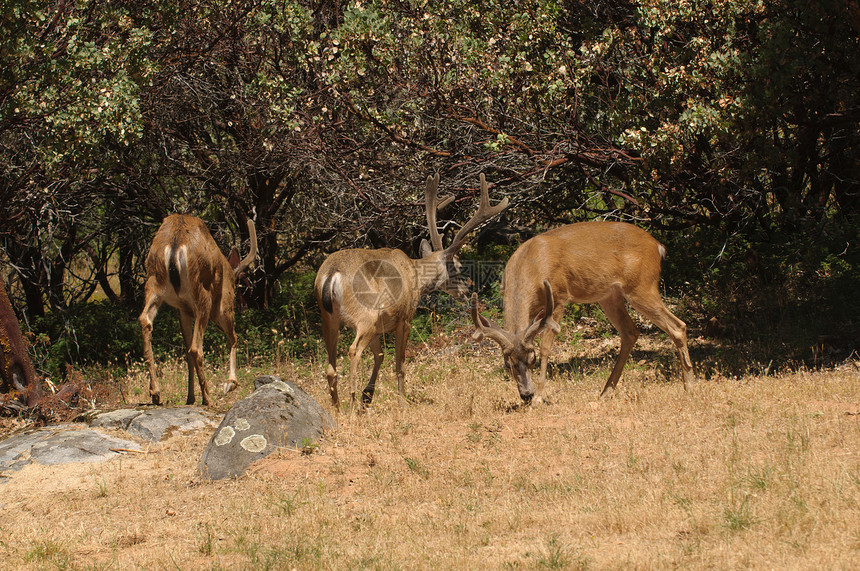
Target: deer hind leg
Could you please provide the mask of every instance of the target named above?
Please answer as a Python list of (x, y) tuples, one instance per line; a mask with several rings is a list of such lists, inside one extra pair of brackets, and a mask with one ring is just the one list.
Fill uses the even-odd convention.
[(161, 403), (160, 394), (160, 386), (157, 379), (156, 367), (151, 344), (151, 339), (153, 327), (153, 321), (161, 304), (161, 299), (155, 295), (147, 295), (146, 303), (142, 312), (139, 317), (142, 333), (144, 355), (148, 370), (150, 379), (150, 390), (151, 400), (154, 405), (158, 405)]
[(640, 332), (627, 311), (624, 298), (619, 289), (615, 290), (610, 296), (600, 301), (599, 304), (610, 321), (618, 331), (621, 338), (619, 353), (610, 375), (599, 395), (603, 396), (609, 388), (615, 389), (622, 372)]
[(362, 404), (367, 405), (371, 404), (375, 389), (375, 385), (380, 368), (384, 358), (384, 353), (382, 352), (381, 335), (378, 335), (372, 339), (369, 345), (373, 353), (374, 360), (374, 364), (370, 379), (367, 385), (362, 392)]
[(337, 343), (339, 335), (339, 316), (327, 312), (321, 308), (322, 322), (322, 334), (326, 347), (328, 364), (326, 374), (329, 392), (334, 409), (339, 411), (339, 403), (337, 387)]
[(373, 340), (376, 335), (373, 331), (369, 331), (359, 327), (356, 332), (355, 340), (349, 349), (350, 367), (350, 378), (351, 388), (350, 400), (351, 402), (350, 407), (354, 412), (356, 394), (358, 383), (358, 374), (362, 355), (365, 349)]
[(187, 351), (189, 366), (189, 388), (188, 397), (186, 404), (190, 405), (195, 403), (193, 380), (191, 373), (192, 365), (201, 389), (202, 397), (202, 404), (207, 407), (210, 403), (210, 395), (209, 386), (204, 371), (203, 348), (203, 336), (208, 324), (209, 309), (205, 307), (205, 310), (199, 312), (194, 318), (194, 323), (190, 346)]
[(405, 373), (404, 366), (406, 351), (411, 325), (409, 321), (405, 320), (398, 324), (395, 331), (395, 368), (399, 395), (404, 401), (406, 400), (405, 385)]
[(179, 309), (179, 322), (185, 348), (185, 356), (187, 368), (187, 404), (194, 404), (195, 400), (195, 389), (194, 380), (196, 372), (195, 361), (191, 350), (193, 341), (194, 323), (194, 314)]
[(628, 298), (632, 306), (651, 321), (671, 338), (677, 349), (679, 356), (683, 383), (685, 391), (693, 381), (693, 369), (687, 346), (686, 324), (668, 310), (655, 287), (644, 295), (632, 296)]

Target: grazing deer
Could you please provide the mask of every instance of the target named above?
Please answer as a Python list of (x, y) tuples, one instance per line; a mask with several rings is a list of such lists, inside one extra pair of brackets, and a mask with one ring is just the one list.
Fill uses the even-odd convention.
[(375, 359), (369, 383), (362, 392), (362, 405), (372, 402), (377, 375), (383, 359), (380, 342), (380, 334), (395, 332), (395, 367), (399, 394), (405, 398), (403, 365), (410, 326), (421, 296), (439, 289), (459, 298), (467, 296), (468, 286), (460, 275), (461, 266), (457, 254), (472, 231), (502, 211), (508, 204), (507, 197), (494, 206), (490, 206), (486, 181), (483, 173), (480, 178), (481, 196), (478, 211), (457, 233), (449, 247), (443, 248), (436, 222), (437, 209), (441, 209), (453, 199), (451, 195), (438, 202), (437, 195), (439, 176), (428, 177), (425, 190), (426, 217), (432, 246), (422, 239), (420, 259), (412, 259), (399, 249), (349, 249), (336, 252), (327, 257), (317, 273), (314, 288), (322, 316), (322, 331), (328, 355), (327, 380), (333, 405), (337, 409), (339, 405), (337, 386), (337, 341), (341, 323), (356, 331), (355, 339), (349, 349), (351, 390), (354, 400), (361, 354), (369, 344)]
[(210, 405), (209, 386), (204, 375), (202, 341), (208, 323), (211, 319), (224, 332), (230, 352), (228, 382), (222, 386), (225, 393), (236, 388), (236, 337), (234, 329), (234, 299), (235, 281), (251, 264), (256, 257), (257, 245), (255, 226), (250, 218), (247, 222), (250, 238), (250, 251), (244, 259), (233, 267), (221, 252), (204, 223), (197, 217), (174, 214), (166, 218), (154, 236), (146, 261), (145, 304), (139, 319), (142, 330), (144, 353), (150, 375), (150, 393), (153, 404), (160, 404), (160, 391), (151, 344), (153, 321), (161, 304), (165, 303), (178, 309), (182, 335), (187, 351), (188, 383), (187, 404), (195, 404), (194, 377), (196, 372), (204, 405)]
[[(516, 250), (505, 267), (502, 283), (505, 320), (505, 328), (500, 327), (477, 313), (477, 295), (472, 296), (472, 317), (476, 330), (473, 336), (478, 340), (485, 336), (498, 343), (502, 350), (506, 368), (517, 383), (521, 398), (526, 403), (543, 401), (547, 365), (553, 341), (558, 331), (566, 303), (598, 303), (621, 336), (621, 347), (615, 364), (601, 394), (605, 394), (610, 387), (615, 388), (623, 368), (640, 333), (625, 308), (625, 301), (667, 333), (678, 349), (685, 390), (693, 380), (693, 371), (686, 340), (686, 325), (666, 308), (659, 294), (660, 264), (666, 253), (665, 247), (643, 230), (630, 224), (618, 222), (594, 221), (562, 226), (529, 239)], [(541, 361), (540, 378), (533, 390), (530, 371), (535, 361), (534, 338), (543, 331), (540, 348)]]

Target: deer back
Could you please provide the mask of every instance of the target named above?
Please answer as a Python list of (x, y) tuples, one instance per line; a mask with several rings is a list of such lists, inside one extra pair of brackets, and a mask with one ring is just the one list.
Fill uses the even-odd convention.
[(620, 222), (594, 221), (571, 224), (554, 229), (534, 237), (522, 244), (511, 257), (504, 271), (502, 286), (506, 327), (509, 331), (523, 331), (544, 307), (543, 280), (550, 281), (556, 307), (570, 302), (589, 303), (597, 302), (604, 298), (617, 286), (625, 293), (645, 286), (649, 287), (658, 282), (665, 248), (647, 232), (633, 225)]
[(212, 300), (213, 311), (222, 298), (232, 300), (234, 289), (234, 272), (226, 257), (222, 254), (205, 224), (199, 219), (193, 216), (174, 214), (166, 218), (155, 235), (146, 261), (147, 275), (153, 277), (163, 292), (165, 302), (172, 306), (192, 308), (203, 295)]
[(329, 313), (338, 312), (342, 323), (356, 329), (361, 322), (379, 332), (391, 332), (398, 321), (411, 320), (417, 307), (420, 291), (416, 284), (415, 262), (399, 249), (382, 248), (374, 250), (360, 249), (348, 249), (335, 252), (328, 257), (319, 269), (315, 282), (315, 291), (321, 306)]

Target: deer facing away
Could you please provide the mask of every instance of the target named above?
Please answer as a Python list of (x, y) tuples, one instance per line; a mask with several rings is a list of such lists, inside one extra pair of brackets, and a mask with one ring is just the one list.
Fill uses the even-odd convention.
[(201, 389), (203, 405), (210, 405), (209, 385), (205, 377), (202, 346), (203, 336), (209, 321), (213, 321), (225, 334), (229, 351), (229, 381), (222, 386), (225, 393), (236, 387), (236, 337), (234, 329), (234, 303), (236, 278), (248, 268), (256, 257), (257, 245), (255, 227), (251, 218), (247, 222), (250, 239), (250, 252), (234, 268), (219, 249), (206, 226), (200, 219), (192, 216), (175, 214), (166, 218), (154, 236), (146, 261), (145, 304), (139, 319), (142, 330), (144, 353), (150, 377), (150, 393), (153, 404), (160, 404), (160, 391), (151, 344), (153, 321), (161, 304), (166, 303), (178, 310), (181, 330), (186, 350), (188, 389), (186, 404), (195, 404), (194, 376), (196, 375)]
[[(600, 395), (615, 387), (640, 332), (626, 310), (625, 301), (666, 333), (677, 347), (685, 390), (693, 380), (693, 370), (686, 341), (686, 325), (666, 308), (659, 294), (660, 264), (666, 253), (665, 247), (643, 230), (625, 222), (593, 221), (567, 225), (545, 232), (523, 243), (512, 255), (505, 268), (502, 281), (505, 327), (500, 327), (479, 314), (476, 307), (477, 295), (472, 297), (472, 317), (476, 330), (473, 336), (479, 340), (485, 336), (498, 343), (502, 351), (506, 369), (517, 383), (521, 398), (525, 403), (543, 401), (548, 360), (566, 303), (598, 303), (621, 337), (619, 355)], [(540, 347), (541, 362), (540, 377), (533, 388), (530, 371), (535, 361), (534, 339), (542, 332)]]
[(404, 371), (405, 350), (411, 323), (421, 296), (432, 291), (441, 290), (460, 298), (467, 296), (468, 288), (460, 273), (461, 266), (457, 254), (472, 231), (507, 207), (508, 199), (504, 199), (494, 206), (490, 205), (486, 180), (482, 173), (480, 205), (477, 212), (457, 233), (449, 246), (444, 249), (436, 224), (436, 212), (454, 199), (450, 196), (439, 202), (437, 196), (439, 176), (428, 177), (425, 190), (426, 216), (431, 243), (421, 240), (421, 259), (412, 259), (399, 249), (348, 249), (335, 252), (324, 261), (317, 274), (314, 287), (322, 317), (322, 333), (326, 345), (328, 360), (326, 376), (333, 405), (338, 410), (337, 340), (341, 323), (356, 331), (355, 339), (349, 349), (351, 397), (355, 398), (358, 369), (363, 351), (369, 345), (373, 351), (374, 363), (369, 382), (362, 392), (362, 404), (368, 404), (372, 401), (377, 377), (383, 358), (380, 339), (381, 334), (394, 332), (395, 336), (395, 368), (399, 394), (405, 398)]

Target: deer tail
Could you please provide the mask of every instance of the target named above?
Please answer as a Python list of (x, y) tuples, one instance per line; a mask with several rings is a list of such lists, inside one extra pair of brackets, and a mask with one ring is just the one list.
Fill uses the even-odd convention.
[(183, 281), (187, 281), (188, 266), (187, 257), (187, 252), (185, 246), (180, 246), (176, 248), (169, 246), (165, 250), (165, 262), (167, 267), (169, 279), (175, 291), (179, 293)]
[(341, 280), (341, 274), (336, 271), (325, 278), (322, 288), (321, 295), (321, 303), (324, 310), (329, 313), (333, 313), (333, 306), (335, 301), (340, 302), (342, 293)]

